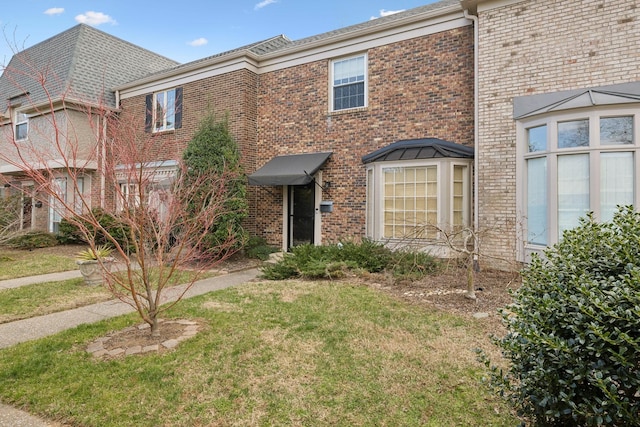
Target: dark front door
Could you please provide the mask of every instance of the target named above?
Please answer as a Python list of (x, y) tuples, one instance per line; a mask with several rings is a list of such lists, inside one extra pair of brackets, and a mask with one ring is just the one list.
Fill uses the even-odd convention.
[(288, 249), (294, 246), (305, 244), (314, 244), (314, 238), (315, 197), (315, 182), (302, 186), (289, 186), (289, 205), (288, 209), (289, 223), (289, 228)]

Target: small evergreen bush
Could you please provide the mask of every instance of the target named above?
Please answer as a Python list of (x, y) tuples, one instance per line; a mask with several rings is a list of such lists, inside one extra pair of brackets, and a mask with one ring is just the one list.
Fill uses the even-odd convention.
[(58, 241), (62, 244), (72, 244), (87, 243), (84, 239), (77, 226), (67, 218), (62, 218), (59, 224), (57, 236)]
[[(87, 243), (77, 224), (79, 222), (85, 225), (90, 235), (94, 236), (95, 245), (111, 245), (112, 242), (108, 240), (104, 232), (91, 226), (89, 222), (81, 215), (71, 218), (63, 219), (60, 224), (59, 231), (57, 237), (58, 241), (62, 243)], [(117, 215), (112, 214), (101, 208), (95, 208), (90, 212), (97, 220), (100, 225), (124, 248), (133, 249), (133, 246), (129, 243), (131, 238), (130, 228), (119, 219)]]
[(30, 250), (38, 248), (44, 248), (58, 246), (58, 240), (54, 234), (42, 231), (31, 231), (19, 234), (7, 241), (7, 246), (17, 249), (26, 250)]
[(247, 233), (244, 229), (242, 224), (248, 214), (246, 179), (240, 159), (240, 151), (237, 143), (230, 129), (228, 116), (219, 121), (214, 113), (210, 113), (202, 118), (192, 139), (187, 146), (183, 153), (183, 160), (187, 168), (185, 179), (186, 184), (198, 185), (200, 190), (200, 197), (195, 197), (187, 207), (187, 216), (191, 216), (200, 209), (200, 205), (210, 190), (205, 183), (199, 182), (202, 176), (214, 174), (225, 181), (225, 192), (224, 211), (210, 228), (200, 247), (202, 253), (214, 257), (219, 255), (218, 248), (225, 245), (229, 239), (233, 240), (232, 250), (237, 250), (244, 246), (247, 239)]
[(394, 277), (410, 280), (420, 280), (428, 275), (436, 273), (440, 266), (437, 260), (429, 254), (421, 251), (411, 250), (397, 250), (393, 255), (390, 268)]
[(265, 239), (260, 237), (254, 236), (248, 238), (245, 247), (246, 255), (250, 258), (260, 259), (258, 260), (264, 261), (268, 259), (270, 254), (278, 251), (278, 249), (272, 246), (268, 245)]
[(492, 385), (515, 404), (521, 413), (533, 419), (539, 426), (640, 426), (640, 214), (631, 207), (624, 207), (617, 212), (612, 222), (598, 224), (590, 214), (575, 229), (565, 232), (561, 241), (544, 252), (544, 259), (536, 257), (522, 273), (522, 286), (514, 294), (514, 304), (501, 313), (508, 330), (504, 337), (495, 341), (511, 364), (506, 372), (492, 367)]
[(276, 264), (264, 266), (262, 270), (264, 279), (279, 280), (297, 277), (302, 277), (311, 279), (343, 277), (347, 272), (360, 270), (372, 273), (377, 273), (387, 270), (393, 272), (395, 277), (414, 279), (435, 271), (437, 264), (436, 260), (426, 253), (405, 251), (394, 252), (380, 243), (364, 239), (361, 243), (349, 242), (321, 246), (305, 245), (296, 246)]

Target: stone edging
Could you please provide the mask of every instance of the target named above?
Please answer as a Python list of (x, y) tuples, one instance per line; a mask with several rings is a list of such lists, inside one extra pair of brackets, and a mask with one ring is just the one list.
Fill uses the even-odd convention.
[[(172, 323), (184, 325), (184, 329), (181, 334), (175, 338), (169, 339), (159, 344), (155, 344), (143, 347), (139, 345), (127, 348), (121, 347), (114, 348), (109, 350), (105, 348), (105, 345), (114, 335), (107, 336), (99, 338), (92, 342), (88, 345), (86, 351), (91, 354), (94, 358), (111, 358), (151, 352), (157, 352), (164, 349), (168, 350), (176, 347), (179, 343), (196, 335), (199, 331), (199, 323), (187, 320), (167, 320), (161, 322), (166, 325)], [(116, 333), (125, 333), (128, 331), (149, 329), (149, 325), (145, 323), (140, 325), (126, 328)]]

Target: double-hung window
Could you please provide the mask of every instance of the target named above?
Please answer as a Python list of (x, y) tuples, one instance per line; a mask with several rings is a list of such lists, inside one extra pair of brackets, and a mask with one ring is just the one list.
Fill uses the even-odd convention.
[(17, 111), (15, 114), (15, 139), (17, 141), (26, 139), (28, 134), (28, 117), (25, 113)]
[(181, 128), (182, 116), (182, 97), (183, 89), (181, 87), (157, 92), (152, 94), (148, 94), (146, 98), (146, 116), (145, 127), (147, 131), (160, 132), (172, 130)]
[(332, 111), (338, 111), (366, 106), (367, 76), (367, 54), (363, 54), (356, 56), (332, 61), (332, 68), (331, 72), (332, 78), (332, 91), (331, 95), (332, 105)]
[(636, 107), (602, 107), (561, 113), (519, 122), (518, 145), (520, 171), (518, 175), (520, 182), (519, 203), (523, 218), (525, 252), (538, 251), (540, 247), (555, 244), (562, 236), (563, 232), (578, 225), (581, 218), (591, 211), (599, 221), (610, 221), (619, 206), (636, 204), (639, 194), (637, 175), (640, 168), (640, 145), (638, 135), (640, 112)]

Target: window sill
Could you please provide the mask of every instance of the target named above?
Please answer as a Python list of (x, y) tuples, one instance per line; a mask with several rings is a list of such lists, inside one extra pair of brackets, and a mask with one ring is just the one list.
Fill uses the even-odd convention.
[(353, 108), (334, 111), (329, 111), (328, 114), (330, 116), (335, 116), (347, 114), (352, 113), (363, 112), (368, 110), (368, 109), (367, 105), (363, 107), (359, 107)]
[(162, 135), (166, 134), (175, 133), (175, 129), (166, 129), (168, 130), (164, 130), (154, 131), (153, 130), (152, 135)]

